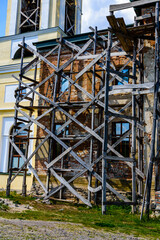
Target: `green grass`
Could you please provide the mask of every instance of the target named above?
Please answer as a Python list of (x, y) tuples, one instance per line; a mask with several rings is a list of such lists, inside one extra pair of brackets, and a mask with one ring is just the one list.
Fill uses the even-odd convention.
[[(47, 205), (40, 202), (36, 202), (34, 197), (23, 197), (13, 192), (10, 197), (11, 200), (20, 204), (28, 204), (34, 208), (34, 210), (27, 210), (24, 212), (18, 213), (11, 213), (9, 210), (3, 211), (0, 210), (0, 216), (5, 218), (14, 219), (16, 218), (25, 220), (33, 220), (56, 221), (62, 221), (82, 224), (87, 227), (92, 227), (98, 229), (102, 229), (106, 231), (113, 232), (119, 232), (127, 234), (131, 234), (137, 237), (142, 237), (150, 239), (158, 239), (160, 236), (160, 218), (153, 218), (148, 221), (144, 217), (143, 221), (140, 221), (139, 214), (131, 214), (131, 207), (121, 207), (111, 206), (107, 208), (107, 214), (102, 216), (100, 207), (93, 207), (92, 209), (82, 205), (61, 202), (59, 201), (52, 201), (52, 205)], [(0, 197), (5, 197), (5, 193), (0, 191)]]

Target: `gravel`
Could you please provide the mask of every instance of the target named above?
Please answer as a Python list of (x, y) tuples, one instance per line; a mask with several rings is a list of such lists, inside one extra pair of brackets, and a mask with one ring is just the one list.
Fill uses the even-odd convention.
[(6, 219), (0, 218), (0, 239), (9, 240), (17, 240), (21, 239), (30, 240), (52, 240), (56, 239), (61, 240), (99, 240), (103, 239), (122, 240), (138, 240), (143, 238), (136, 238), (132, 236), (128, 236), (123, 234), (117, 234), (111, 233), (104, 231), (96, 230), (92, 228), (87, 228), (80, 224), (67, 223), (63, 222), (35, 221), (22, 220), (16, 219)]

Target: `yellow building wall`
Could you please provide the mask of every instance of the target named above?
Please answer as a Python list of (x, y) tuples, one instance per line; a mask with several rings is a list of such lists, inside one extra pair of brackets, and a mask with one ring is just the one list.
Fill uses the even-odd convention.
[[(13, 182), (11, 184), (11, 190), (20, 191), (22, 190), (23, 178), (22, 174), (21, 176), (17, 176)], [(6, 188), (7, 181), (8, 177), (8, 174), (0, 174), (0, 189), (5, 190)], [(27, 187), (27, 191), (30, 191), (31, 187), (32, 187), (33, 179), (31, 175), (29, 176), (27, 176), (26, 181)]]
[[(11, 72), (13, 73), (1, 74), (0, 75), (0, 141), (2, 140), (3, 120), (3, 118), (10, 117), (14, 117), (14, 107), (15, 103), (13, 102), (9, 102), (5, 103), (4, 101), (5, 95), (5, 88), (7, 85), (11, 85), (18, 84), (18, 80), (17, 82), (12, 76), (12, 74), (13, 74), (18, 77), (19, 72)], [(11, 185), (11, 190), (22, 190), (22, 185), (23, 177), (21, 174), (19, 177), (18, 175)], [(6, 189), (6, 185), (8, 177), (8, 173), (0, 173), (0, 189)], [(27, 176), (27, 190), (28, 192), (31, 188), (33, 181), (33, 175), (32, 173)], [(27, 73), (27, 76), (33, 78), (33, 70), (32, 70)], [(32, 159), (32, 163), (33, 169), (35, 166), (35, 157), (33, 157)], [(34, 104), (37, 105), (38, 105), (38, 96), (36, 96), (35, 99)], [(36, 134), (37, 129), (35, 125), (34, 126), (34, 136), (35, 138)], [(37, 116), (37, 114), (36, 110), (33, 114), (34, 118), (38, 117)], [(23, 105), (27, 105), (30, 103), (24, 100)], [(35, 139), (33, 142), (33, 152), (35, 149)], [(37, 80), (39, 80), (39, 70), (38, 68), (37, 76)], [(27, 83), (29, 82), (25, 80), (24, 82)]]
[(9, 34), (9, 29), (10, 23), (11, 13), (11, 9), (12, 3), (11, 5), (12, 1), (13, 0), (8, 0), (7, 11), (6, 25), (6, 29), (5, 34), (7, 37)]
[[(49, 16), (49, 28), (55, 27), (59, 25), (59, 12), (60, 4), (60, 0), (50, 0), (50, 7), (49, 11), (50, 9)], [(11, 17), (11, 12), (12, 0), (8, 0), (7, 11), (6, 28), (6, 30), (5, 35), (8, 36), (9, 34), (10, 21)], [(17, 16), (18, 16), (17, 21), (17, 34), (18, 32), (19, 25), (20, 19), (21, 2), (22, 1), (19, 1), (18, 13)], [(44, 0), (41, 0), (41, 6), (43, 2), (43, 1)], [(41, 24), (41, 17), (40, 19), (40, 26)]]
[[(6, 67), (16, 64), (20, 64), (20, 59), (11, 59), (11, 55), (12, 41), (18, 39), (22, 39), (25, 34), (18, 34), (14, 36), (9, 36), (10, 25), (11, 15), (12, 0), (8, 0), (7, 12), (6, 27), (6, 37), (0, 38), (0, 47), (1, 51), (0, 60), (0, 67)], [(5, 88), (7, 85), (18, 84), (18, 82), (12, 77), (12, 73), (18, 77), (19, 72), (15, 72), (0, 73), (0, 142), (2, 138), (3, 118), (8, 117), (14, 117), (14, 103), (10, 102), (4, 103), (5, 94)], [(50, 0), (49, 17), (49, 28), (53, 28), (59, 26), (60, 10), (60, 0)], [(39, 38), (38, 41), (50, 40), (60, 37), (60, 30), (56, 32), (53, 31), (48, 33), (45, 32), (46, 29), (36, 32), (32, 32), (31, 36)], [(13, 182), (11, 186), (11, 190), (22, 190), (22, 182), (23, 176), (18, 176)], [(8, 176), (7, 172), (6, 174), (0, 173), (0, 188), (4, 188), (5, 190)], [(31, 176), (27, 176), (27, 190), (30, 190), (33, 180), (33, 174), (29, 175)], [(19, 0), (18, 14), (17, 25), (17, 34), (18, 32), (19, 25), (20, 19), (20, 11), (21, 1)], [(29, 57), (24, 59), (24, 63), (30, 62), (34, 58)], [(29, 71), (27, 75), (31, 78), (33, 78), (33, 71)], [(35, 157), (32, 160), (32, 166), (35, 167)], [(38, 98), (36, 95), (35, 105), (38, 105)], [(37, 113), (35, 112), (33, 113), (35, 119), (37, 117)], [(34, 126), (34, 136), (36, 133), (36, 126)], [(28, 105), (27, 101), (22, 103), (25, 105)], [(33, 152), (35, 148), (35, 140), (33, 146)], [(39, 68), (38, 70), (37, 76), (39, 76)], [(41, 6), (42, 4), (44, 0), (41, 0)], [(26, 83), (28, 81), (23, 81)]]

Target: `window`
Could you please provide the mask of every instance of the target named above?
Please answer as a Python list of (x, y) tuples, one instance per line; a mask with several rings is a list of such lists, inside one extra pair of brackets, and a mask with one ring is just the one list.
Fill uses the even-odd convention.
[(0, 0), (1, 5), (1, 9), (0, 20), (1, 25), (0, 30), (0, 37), (5, 36), (6, 21), (7, 11), (7, 4), (8, 0), (2, 0), (1, 2)]
[[(21, 57), (21, 48), (19, 48), (15, 53), (13, 59), (20, 59)], [(25, 49), (24, 52), (24, 56), (23, 54), (24, 58), (27, 57), (32, 57), (33, 55), (34, 54)]]
[(40, 0), (22, 0), (21, 5), (21, 11), (20, 24), (19, 29), (20, 33), (23, 33), (33, 31), (39, 30), (40, 12)]
[(75, 0), (66, 0), (65, 13), (65, 33), (69, 35), (74, 35), (75, 33)]
[[(19, 95), (19, 99), (23, 98), (23, 96), (26, 94), (26, 88), (23, 88), (22, 86), (20, 91), (15, 92), (15, 96), (16, 94)], [(16, 96), (15, 97), (16, 97)]]
[[(69, 100), (69, 81), (65, 78), (61, 77), (59, 83), (59, 85), (57, 91), (61, 95), (60, 100), (62, 102), (70, 101)], [(65, 73), (66, 76), (70, 77), (70, 73), (66, 72)]]
[[(130, 127), (129, 123), (123, 122), (114, 122), (112, 125), (112, 140), (113, 144), (127, 132), (130, 128)], [(118, 146), (117, 145), (115, 149), (119, 152), (125, 157), (129, 157), (130, 153), (130, 141), (129, 137), (127, 137), (121, 141), (121, 142)]]
[[(56, 157), (62, 153), (62, 145), (57, 142), (56, 143), (55, 153), (55, 157)], [(64, 129), (63, 129), (59, 135), (59, 137), (65, 136), (69, 134), (69, 126), (68, 126)], [(56, 124), (55, 130), (57, 131), (63, 124)]]
[[(26, 137), (27, 139), (27, 133), (25, 130), (21, 132), (16, 136), (15, 141), (16, 146), (18, 147), (25, 157), (26, 151), (27, 141)], [(14, 170), (16, 170), (20, 168), (24, 162), (22, 158), (17, 151), (13, 148), (13, 157), (12, 161), (13, 159), (12, 168)], [(18, 126), (18, 130), (19, 129), (25, 126), (24, 124), (19, 124)], [(11, 133), (12, 135), (13, 129), (12, 127)], [(11, 150), (11, 146), (10, 144), (10, 148)], [(10, 157), (9, 158), (10, 160)]]
[(67, 79), (63, 78), (62, 77), (61, 84), (61, 92), (64, 92), (69, 86), (69, 81)]
[[(121, 78), (123, 79), (122, 82), (123, 80), (125, 84), (125, 82), (128, 83), (129, 81), (129, 71), (130, 73), (129, 68), (125, 69), (124, 70), (123, 68), (122, 73), (126, 74), (126, 76)], [(116, 81), (116, 85), (123, 85), (123, 83), (117, 80)]]

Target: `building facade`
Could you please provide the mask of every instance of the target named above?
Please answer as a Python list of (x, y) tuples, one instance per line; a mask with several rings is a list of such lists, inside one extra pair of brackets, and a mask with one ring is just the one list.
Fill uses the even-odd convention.
[[(18, 82), (12, 77), (12, 73), (18, 76), (20, 69), (21, 55), (21, 51), (18, 45), (21, 44), (24, 37), (26, 43), (34, 48), (33, 43), (34, 42), (53, 39), (60, 37), (60, 35), (66, 36), (67, 35), (72, 35), (80, 33), (81, 29), (82, 0), (71, 1), (57, 0), (38, 0), (34, 1), (24, 0), (8, 0), (6, 27), (6, 33), (4, 37), (0, 37), (0, 89), (1, 93), (0, 106), (0, 133), (1, 137), (0, 142), (0, 180), (0, 188), (6, 189), (9, 167), (9, 158), (10, 150), (9, 137), (11, 133), (14, 122), (15, 91), (18, 86)], [(12, 189), (18, 190), (21, 189), (23, 172), (15, 181), (12, 185)], [(33, 59), (33, 54), (26, 52), (23, 64), (23, 67)], [(31, 187), (32, 183), (32, 175), (28, 171), (27, 181), (28, 191)], [(21, 158), (15, 154), (15, 169), (21, 165)], [(30, 154), (34, 149), (34, 140), (31, 140), (29, 152)], [(33, 73), (31, 70), (27, 77), (33, 78)], [(34, 137), (36, 131), (33, 127), (31, 135)], [(39, 65), (37, 70), (39, 76)], [(29, 84), (27, 78), (25, 83)], [(32, 159), (32, 163), (34, 166), (34, 159)], [(35, 118), (37, 113), (35, 112)], [(23, 93), (24, 95), (25, 89)]]

